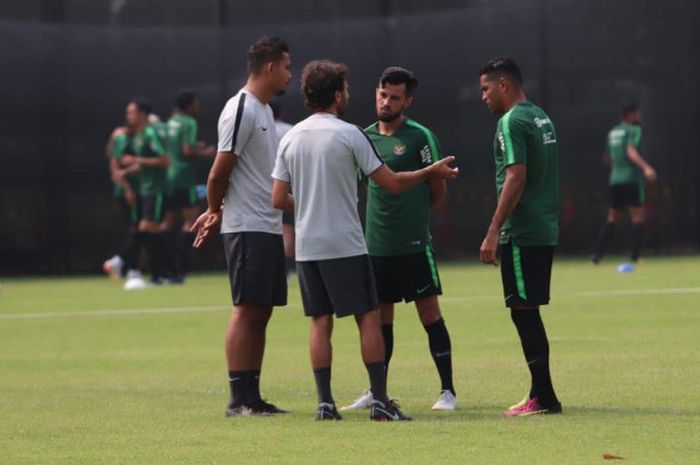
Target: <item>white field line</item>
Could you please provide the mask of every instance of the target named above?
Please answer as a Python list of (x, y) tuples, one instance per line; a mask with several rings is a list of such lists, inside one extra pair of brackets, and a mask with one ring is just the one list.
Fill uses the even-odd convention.
[[(211, 313), (221, 311), (227, 311), (229, 307), (219, 306), (193, 306), (190, 307), (148, 308), (138, 309), (96, 310), (61, 312), (10, 313), (0, 314), (0, 320), (16, 320), (62, 318), (99, 317), (110, 316), (138, 316), (201, 313)], [(700, 293), (700, 287), (687, 287), (681, 288), (634, 289), (603, 291), (587, 291), (574, 293), (573, 296), (590, 297), (624, 296), (633, 295), (659, 295)], [(458, 302), (500, 299), (500, 295), (492, 295), (488, 296), (477, 296), (441, 297), (439, 301), (448, 302)], [(298, 307), (295, 305), (284, 308)]]

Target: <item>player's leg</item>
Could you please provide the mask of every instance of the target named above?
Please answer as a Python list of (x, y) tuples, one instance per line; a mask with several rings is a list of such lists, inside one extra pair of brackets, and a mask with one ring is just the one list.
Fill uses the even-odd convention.
[(645, 214), (644, 203), (645, 199), (644, 186), (631, 184), (629, 188), (629, 196), (628, 209), (632, 225), (632, 247), (631, 260), (634, 262), (638, 262), (643, 241), (643, 227), (645, 219)]
[(162, 246), (163, 262), (163, 266), (165, 273), (169, 278), (169, 283), (175, 283), (172, 277), (176, 276), (176, 267), (175, 256), (177, 244), (176, 244), (178, 236), (176, 227), (179, 219), (179, 211), (174, 207), (172, 194), (165, 197), (164, 206), (164, 212), (163, 219), (160, 225), (160, 235)]
[(195, 236), (191, 231), (192, 226), (201, 212), (200, 206), (195, 205), (184, 208), (182, 211), (183, 222), (178, 243), (178, 251), (176, 255), (176, 267), (178, 275), (184, 278), (190, 269), (190, 265), (192, 246)]
[(592, 261), (596, 264), (600, 262), (604, 255), (606, 247), (613, 235), (616, 224), (619, 222), (621, 215), (621, 209), (614, 207), (609, 207), (607, 213), (606, 220), (599, 232)]
[(293, 213), (289, 212), (283, 212), (283, 234), (285, 254), (285, 259), (287, 274), (288, 278), (295, 270), (295, 230)]
[(531, 375), (531, 388), (526, 401), (511, 407), (504, 415), (509, 416), (522, 416), (541, 413), (561, 413), (561, 406), (555, 394), (551, 378), (549, 360), (549, 345), (547, 335), (540, 314), (540, 306), (548, 304), (553, 254), (554, 247), (519, 247), (511, 242), (501, 246), (501, 268), (506, 306), (511, 309), (511, 317), (519, 335), (526, 363)]
[(122, 244), (117, 252), (114, 256), (103, 263), (103, 269), (114, 281), (121, 277), (123, 271), (129, 271), (137, 262), (135, 256), (137, 256), (140, 250), (140, 242), (137, 229), (140, 217), (138, 203), (138, 197), (135, 204), (131, 204), (123, 197), (118, 199), (120, 209), (124, 223), (126, 226), (126, 236)]
[(384, 302), (380, 301), (379, 305), (381, 328), (385, 349), (384, 353), (385, 373), (388, 378), (389, 365), (393, 355), (394, 343), (394, 336), (393, 327), (395, 307), (394, 302)]
[[(260, 399), (260, 377), (265, 345), (267, 324), (270, 318), (273, 306), (286, 305), (287, 295), (286, 280), (284, 275), (282, 242), (281, 237), (273, 234), (244, 232), (223, 235), (233, 303), (236, 308), (233, 329), (246, 334), (243, 338), (247, 353), (244, 365), (234, 365), (242, 369), (243, 383), (239, 388), (244, 390), (237, 400), (243, 399), (250, 413), (262, 415), (288, 412)], [(231, 348), (234, 358), (237, 348)]]
[(316, 386), (318, 402), (316, 420), (338, 420), (342, 419), (336, 408), (332, 394), (331, 385), (332, 348), (331, 339), (333, 324), (333, 309), (317, 262), (298, 262), (297, 267), (303, 306), (305, 315), (311, 318), (311, 327), (309, 341), (310, 358)]
[(239, 304), (234, 307), (227, 329), (225, 344), (225, 349), (231, 393), (231, 400), (227, 408), (227, 415), (231, 416), (245, 413), (245, 408), (249, 408), (259, 400), (259, 378), (260, 368), (264, 351), (266, 327), (272, 312), (272, 307), (258, 307), (253, 305)]

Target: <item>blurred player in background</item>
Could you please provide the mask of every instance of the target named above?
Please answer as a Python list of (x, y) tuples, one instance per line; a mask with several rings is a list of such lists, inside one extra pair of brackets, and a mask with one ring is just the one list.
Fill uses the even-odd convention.
[(114, 196), (117, 201), (127, 231), (126, 236), (118, 252), (112, 257), (103, 263), (103, 270), (114, 280), (120, 279), (125, 263), (132, 264), (137, 261), (140, 251), (139, 242), (136, 237), (138, 225), (140, 219), (138, 194), (139, 184), (138, 167), (128, 168), (122, 165), (121, 158), (131, 140), (133, 130), (128, 126), (121, 126), (114, 129), (108, 141), (106, 148), (106, 153), (109, 163), (111, 178), (114, 185)]
[(643, 236), (645, 190), (644, 181), (654, 182), (657, 176), (655, 170), (641, 155), (639, 149), (641, 141), (641, 112), (637, 104), (630, 104), (623, 107), (622, 121), (608, 133), (606, 151), (604, 158), (604, 163), (610, 166), (609, 188), (610, 204), (607, 213), (606, 221), (600, 231), (592, 261), (596, 265), (602, 260), (607, 243), (612, 236), (615, 226), (619, 221), (624, 210), (628, 211), (632, 224), (632, 247), (631, 260), (636, 263), (639, 259)]
[(446, 164), (455, 157), (449, 157), (416, 171), (395, 173), (387, 167), (362, 129), (339, 119), (348, 105), (349, 96), (346, 66), (326, 60), (316, 60), (305, 65), (302, 76), (302, 89), (306, 105), (313, 114), (289, 131), (281, 141), (273, 174), (274, 181), (272, 197), (274, 207), (295, 212), (297, 269), (305, 315), (311, 318), (310, 352), (318, 396), (317, 420), (341, 420), (331, 392), (331, 374), (333, 317), (354, 316), (360, 333), (362, 358), (368, 374), (373, 399), (370, 409), (370, 419), (377, 421), (411, 420), (387, 397), (384, 346), (374, 277), (357, 209), (357, 169), (394, 194), (409, 190), (431, 178), (457, 177), (457, 171)]
[(226, 103), (219, 120), (218, 151), (209, 175), (207, 190), (208, 209), (194, 222), (193, 231), (197, 233), (194, 245), (198, 247), (208, 240), (220, 229), (225, 249), (234, 308), (229, 323), (226, 338), (226, 353), (231, 399), (226, 409), (226, 416), (268, 415), (289, 412), (263, 400), (260, 393), (260, 376), (265, 346), (266, 330), (274, 306), (284, 306), (287, 302), (287, 283), (285, 270), (281, 212), (273, 208), (270, 201), (272, 188), (271, 174), (279, 141), (275, 132), (273, 116), (268, 102), (276, 96), (284, 93), (291, 79), (289, 47), (285, 41), (279, 38), (263, 37), (251, 45), (248, 51), (248, 79), (246, 85)]
[(481, 99), (491, 112), (500, 115), (493, 144), (495, 160), (498, 204), (480, 249), (480, 259), (483, 263), (497, 265), (497, 253), (500, 243), (501, 273), (504, 291), (505, 305), (511, 309), (511, 318), (517, 329), (531, 377), (531, 389), (525, 399), (505, 412), (505, 417), (560, 413), (562, 408), (553, 388), (550, 372), (548, 339), (540, 313), (540, 306), (549, 304), (552, 261), (559, 234), (559, 170), (557, 136), (552, 122), (544, 111), (527, 100), (523, 90), (521, 72), (517, 64), (510, 58), (493, 58), (480, 70)]
[[(285, 262), (288, 278), (296, 270), (294, 251), (295, 246), (294, 241), (294, 216), (293, 212), (287, 211), (283, 211), (283, 234), (285, 254)], [(275, 122), (276, 132), (280, 140), (293, 126), (285, 121), (283, 108), (279, 102), (272, 102), (270, 105), (273, 111), (273, 115)]]
[[(166, 171), (169, 161), (161, 140), (148, 120), (151, 109), (150, 103), (143, 99), (135, 99), (127, 105), (127, 119), (129, 127), (133, 129), (133, 134), (125, 152), (121, 157), (121, 161), (132, 170), (138, 170), (139, 174), (141, 218), (139, 222), (137, 239), (145, 246), (150, 258), (151, 280), (154, 284), (159, 284), (163, 275), (163, 246), (160, 231), (160, 223), (163, 219), (164, 212), (163, 207), (166, 176)], [(141, 288), (145, 286), (135, 262), (128, 267), (125, 289), (129, 290)]]
[[(196, 117), (200, 110), (200, 103), (196, 93), (190, 90), (182, 90), (177, 95), (175, 101), (175, 110), (165, 126), (166, 145), (170, 162), (167, 172), (167, 189), (165, 201), (165, 217), (161, 226), (171, 274), (170, 283), (182, 283), (188, 270), (191, 245), (194, 239), (194, 233), (190, 232), (195, 220), (201, 212), (198, 203), (196, 188), (197, 183), (196, 172), (196, 158), (213, 158), (216, 154), (216, 148), (197, 142), (198, 126)], [(178, 220), (183, 220), (179, 234), (175, 232)]]
[[(387, 374), (393, 351), (394, 304), (402, 301), (415, 303), (419, 318), (428, 336), (429, 348), (441, 381), (441, 393), (432, 410), (454, 410), (456, 406), (456, 395), (453, 383), (451, 346), (450, 337), (441, 314), (438, 298), (442, 291), (429, 230), (431, 209), (446, 193), (445, 179), (429, 179), (410, 190), (400, 194), (390, 194), (372, 179), (368, 183), (366, 226), (366, 239), (376, 283), (385, 349), (385, 365)], [(418, 83), (412, 72), (398, 67), (389, 67), (381, 74), (375, 98), (375, 103), (378, 121), (365, 130), (384, 161), (391, 170), (397, 172), (417, 170), (430, 165), (441, 158), (438, 140), (430, 130), (409, 118), (404, 113), (412, 104), (414, 91)], [(368, 408), (372, 401), (371, 391), (367, 390), (351, 405), (340, 410)]]

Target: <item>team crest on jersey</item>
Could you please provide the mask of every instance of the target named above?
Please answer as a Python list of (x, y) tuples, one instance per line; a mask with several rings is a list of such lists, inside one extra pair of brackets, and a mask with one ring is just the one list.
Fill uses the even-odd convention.
[(402, 155), (406, 153), (406, 150), (407, 148), (405, 144), (396, 144), (394, 147), (394, 153), (397, 155)]

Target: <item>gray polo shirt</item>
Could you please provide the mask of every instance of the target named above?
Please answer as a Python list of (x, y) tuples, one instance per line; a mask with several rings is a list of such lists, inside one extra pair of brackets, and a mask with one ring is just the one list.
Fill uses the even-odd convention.
[(290, 183), (294, 192), (295, 204), (296, 261), (311, 261), (332, 259), (368, 254), (358, 213), (357, 181), (358, 168), (368, 176), (384, 164), (363, 130), (328, 113), (315, 113), (292, 128), (281, 140), (272, 177)]
[(278, 138), (271, 108), (261, 102), (251, 93), (242, 90), (227, 102), (220, 116), (218, 127), (218, 151), (223, 152), (232, 152), (237, 156), (236, 163), (230, 177), (224, 203), (221, 233), (242, 232), (263, 232), (277, 234), (282, 234), (282, 213), (271, 205), (272, 180), (270, 174), (273, 168), (278, 144)]

